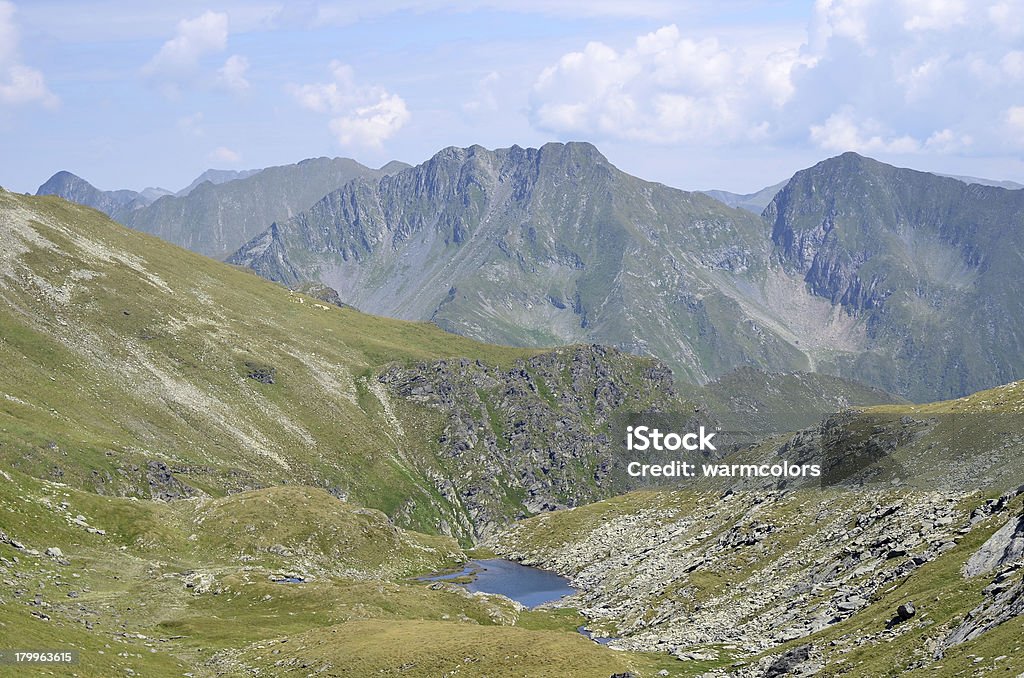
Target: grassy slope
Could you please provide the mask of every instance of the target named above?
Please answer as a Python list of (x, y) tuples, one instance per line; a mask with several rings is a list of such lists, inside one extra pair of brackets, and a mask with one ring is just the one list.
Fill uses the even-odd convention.
[[(0, 390), (0, 529), (26, 548), (0, 543), (0, 636), (4, 647), (80, 649), (80, 676), (210, 674), (215, 671), (236, 674), (263, 662), (252, 649), (271, 640), (326, 633), (360, 636), (366, 624), (391, 625), (415, 666), (404, 675), (432, 676), (440, 659), (438, 638), (447, 638), (444, 652), (487, 665), (488, 675), (520, 675), (542, 665), (565, 676), (605, 676), (632, 668), (651, 676), (663, 658), (619, 654), (584, 640), (573, 631), (580, 619), (568, 613), (519, 612), (509, 603), (403, 579), (409, 574), (440, 569), (464, 557), (454, 540), (398, 530), (380, 513), (354, 504), (388, 511), (416, 496), (409, 523), (435, 529), (438, 508), (425, 477), (434, 467), (434, 421), (430, 414), (380, 395), (372, 376), (383, 364), (464, 356), (507, 368), (536, 351), (498, 348), (451, 336), (430, 325), (393, 321), (331, 307), (120, 226), (93, 211), (52, 198), (31, 198), (0, 192), (0, 359), (6, 371)], [(164, 461), (185, 482), (211, 496), (169, 503), (152, 502), (146, 474), (150, 460)], [(360, 669), (397, 670), (391, 636), (360, 640)], [(246, 376), (254, 368), (274, 368), (274, 384), (261, 383)], [(269, 578), (285, 573), (301, 574), (307, 583), (287, 586)], [(63, 551), (69, 566), (41, 553), (54, 545)], [(25, 670), (0, 667), (0, 675), (25, 675)], [(344, 503), (320, 488), (328, 488), (355, 503)]]
[(817, 424), (823, 415), (850, 407), (898, 403), (901, 398), (858, 382), (823, 374), (811, 373), (768, 373), (748, 367), (741, 367), (709, 383), (702, 388), (702, 397), (712, 412), (721, 413), (726, 427), (762, 434), (783, 431), (794, 431)]
[[(505, 599), (469, 594), (452, 584), (436, 589), (405, 576), (445, 568), (465, 558), (453, 540), (397, 530), (379, 512), (353, 507), (310, 487), (269, 488), (222, 498), (165, 503), (101, 496), (13, 472), (0, 476), (0, 527), (25, 548), (0, 543), (0, 645), (6, 648), (79, 650), (81, 657), (73, 672), (81, 676), (124, 675), (128, 669), (145, 676), (238, 675), (260, 666), (271, 675), (286, 674), (305, 665), (334, 666), (322, 675), (365, 675), (402, 670), (402, 675), (433, 677), (461, 665), (460, 675), (605, 677), (617, 671), (635, 670), (650, 677), (667, 661), (663, 658), (614, 652), (583, 639), (573, 630), (582, 620), (567, 612), (521, 611)], [(53, 667), (29, 670), (0, 667), (0, 675), (63, 675)], [(271, 580), (282, 572), (304, 575), (305, 584), (282, 584)], [(67, 563), (37, 552), (59, 546)], [(267, 552), (274, 543), (287, 547), (291, 557)]]
[[(148, 460), (164, 460), (187, 483), (212, 494), (290, 481), (330, 488), (360, 504), (391, 512), (410, 497), (419, 497), (409, 523), (422, 529), (435, 529), (438, 517), (431, 507), (434, 489), (423, 478), (434, 462), (428, 437), (405, 431), (387, 412), (404, 406), (375, 396), (376, 385), (370, 376), (383, 364), (459, 355), (504, 366), (536, 352), (488, 346), (447, 334), (432, 326), (383, 319), (329, 306), (113, 223), (96, 212), (53, 198), (32, 198), (0, 192), (3, 250), (0, 256), (0, 361), (7, 371), (0, 389), (0, 459), (7, 467), (107, 493), (149, 495), (144, 477)], [(269, 385), (246, 377), (253, 367), (274, 368), (275, 383)]]

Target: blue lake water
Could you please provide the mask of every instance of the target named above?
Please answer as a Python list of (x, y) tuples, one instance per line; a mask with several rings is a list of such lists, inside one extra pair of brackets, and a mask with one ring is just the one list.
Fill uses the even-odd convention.
[(465, 586), (469, 591), (500, 594), (516, 601), (529, 608), (560, 599), (575, 592), (566, 579), (552, 572), (502, 559), (483, 559), (470, 561), (462, 571), (443, 575), (438, 575), (422, 578), (428, 581), (442, 581), (473, 575), (473, 580)]

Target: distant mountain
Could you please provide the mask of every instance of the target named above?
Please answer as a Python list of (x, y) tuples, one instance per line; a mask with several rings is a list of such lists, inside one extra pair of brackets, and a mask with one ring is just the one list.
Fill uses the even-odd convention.
[(809, 361), (781, 330), (762, 320), (772, 314), (762, 301), (742, 298), (742, 290), (761, 287), (772, 248), (766, 226), (758, 216), (728, 207), (702, 193), (690, 193), (639, 180), (616, 169), (590, 143), (549, 144), (537, 149), (447, 148), (422, 165), (382, 178), (356, 180), (290, 220), (279, 221), (228, 259), (252, 268), (265, 277), (291, 285), (316, 279), (338, 290), (343, 301), (366, 311), (405, 319), (430, 320), (450, 331), (499, 343), (540, 346), (588, 342), (604, 343), (637, 353), (657, 355), (669, 362), (681, 378), (702, 382), (744, 363), (789, 370), (808, 369)]
[(36, 195), (57, 195), (71, 201), (98, 209), (120, 222), (141, 231), (152, 233), (195, 252), (222, 259), (275, 221), (286, 219), (309, 207), (320, 198), (356, 177), (379, 177), (405, 169), (409, 166), (396, 160), (375, 171), (351, 159), (322, 157), (302, 161), (296, 164), (247, 171), (207, 170), (188, 187), (175, 195), (163, 189), (150, 188), (141, 193), (127, 190), (100, 191), (81, 178), (67, 172), (59, 172), (39, 188)]
[(152, 202), (161, 197), (168, 195), (173, 195), (173, 193), (169, 190), (157, 187), (149, 187), (142, 190), (139, 195), (147, 201)]
[(971, 184), (976, 184), (986, 186), (998, 187), (1012, 190), (1016, 190), (1024, 188), (1024, 184), (1006, 180), (994, 180), (974, 177), (935, 173), (939, 176), (956, 179), (964, 183)]
[(289, 287), (316, 280), (337, 289), (343, 302), (374, 313), (433, 322), (450, 331), (488, 341), (530, 346), (596, 342), (664, 359), (681, 379), (702, 384), (745, 364), (775, 372), (812, 371), (853, 379), (917, 401), (952, 397), (1013, 380), (1024, 373), (1024, 282), (1017, 273), (1024, 246), (1024, 192), (988, 187), (889, 166), (849, 152), (796, 174), (774, 197), (762, 216), (731, 208), (708, 196), (648, 183), (617, 170), (590, 144), (575, 143), (531, 149), (446, 148), (426, 163), (385, 178), (356, 180), (291, 219), (278, 221), (229, 258)]
[(127, 190), (103, 191), (95, 187), (87, 181), (68, 171), (59, 171), (37, 189), (36, 195), (56, 195), (70, 201), (96, 209), (116, 218), (131, 210), (149, 203), (151, 194), (145, 195), (135, 191)]
[(208, 169), (193, 181), (188, 186), (174, 194), (178, 196), (186, 196), (199, 185), (207, 181), (215, 185), (217, 185), (240, 179), (244, 179), (261, 171), (260, 169), (240, 170), (228, 170)]
[[(351, 159), (323, 157), (301, 161), (297, 164), (266, 168), (248, 176), (216, 184), (208, 180), (197, 185), (187, 195), (163, 197), (145, 208), (121, 215), (121, 222), (133, 228), (153, 234), (198, 253), (221, 259), (274, 222), (286, 219), (308, 208), (329, 192), (336, 190), (356, 177), (379, 177), (390, 170), (373, 170)], [(388, 167), (399, 169), (406, 166), (399, 163)]]
[(778, 192), (786, 185), (787, 181), (783, 181), (750, 194), (738, 194), (722, 190), (708, 190), (702, 192), (732, 207), (743, 209), (759, 214), (764, 210)]
[(859, 350), (835, 353), (821, 358), (821, 370), (856, 378), (915, 399), (950, 397), (1018, 379), (1024, 372), (1024, 278), (1020, 275), (1024, 244), (1024, 192), (972, 184), (917, 171), (894, 167), (848, 152), (797, 173), (766, 210), (776, 259), (788, 274), (800, 277), (815, 296), (826, 299), (851, 319), (861, 337)]

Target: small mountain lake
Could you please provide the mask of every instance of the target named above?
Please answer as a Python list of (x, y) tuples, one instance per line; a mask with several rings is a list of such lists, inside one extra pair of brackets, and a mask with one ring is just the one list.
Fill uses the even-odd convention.
[(502, 559), (482, 559), (471, 561), (459, 572), (423, 577), (423, 581), (443, 581), (468, 577), (472, 577), (471, 581), (464, 584), (469, 591), (500, 594), (512, 599), (529, 608), (558, 600), (568, 595), (575, 593), (575, 589), (568, 584), (568, 580), (552, 572)]

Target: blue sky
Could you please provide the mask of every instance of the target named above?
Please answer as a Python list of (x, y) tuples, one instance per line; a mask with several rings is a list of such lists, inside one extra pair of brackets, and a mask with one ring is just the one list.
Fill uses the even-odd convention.
[(58, 169), (71, 170), (104, 189), (158, 186), (178, 190), (208, 167), (240, 169), (290, 163), (312, 156), (347, 156), (376, 167), (394, 158), (417, 164), (447, 145), (528, 146), (555, 140), (591, 140), (622, 170), (686, 189), (721, 188), (747, 193), (788, 177), (795, 171), (848, 149), (915, 169), (1024, 181), (1024, 0), (910, 0), (727, 1), (492, 0), (378, 0), (372, 3), (251, 1), (151, 3), (0, 0), (0, 186), (30, 192)]

